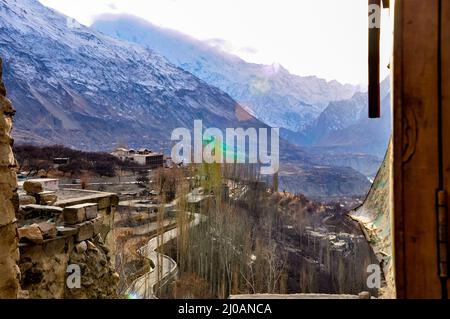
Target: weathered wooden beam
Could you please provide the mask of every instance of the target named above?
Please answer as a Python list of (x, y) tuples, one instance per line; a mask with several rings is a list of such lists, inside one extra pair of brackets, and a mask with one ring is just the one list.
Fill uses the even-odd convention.
[[(442, 116), (441, 120), (442, 126), (442, 136), (443, 160), (442, 158), (443, 165), (442, 169), (444, 174), (443, 179), (443, 187), (448, 197), (450, 190), (450, 1), (446, 0), (441, 0), (441, 60), (440, 64), (441, 76), (441, 104)], [(450, 220), (450, 208), (447, 206), (447, 220)], [(447, 280), (447, 295), (450, 291), (450, 280)], [(450, 198), (446, 199), (448, 205), (450, 202)], [(450, 234), (450, 224), (447, 233)], [(450, 269), (447, 269), (447, 273), (450, 273)], [(450, 254), (449, 250), (446, 254)]]
[(369, 107), (369, 118), (379, 118), (381, 115), (380, 83), (380, 32), (381, 10), (381, 0), (369, 0), (369, 57), (368, 64), (369, 70), (368, 85)]
[(393, 98), (394, 126), (394, 159), (393, 174), (395, 265), (397, 298), (441, 298), (442, 292), (438, 269), (437, 239), (436, 192), (439, 187), (439, 145), (438, 141), (439, 101), (438, 93), (439, 47), (439, 19), (438, 0), (395, 0), (394, 57), (393, 63), (394, 77)]

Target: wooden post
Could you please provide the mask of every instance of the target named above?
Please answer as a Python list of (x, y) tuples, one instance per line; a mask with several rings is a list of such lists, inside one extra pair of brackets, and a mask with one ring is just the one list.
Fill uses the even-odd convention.
[(436, 193), (439, 188), (439, 98), (439, 78), (438, 74), (439, 64), (439, 0), (395, 0), (395, 11), (394, 58), (393, 64), (394, 80), (393, 94), (394, 126), (394, 164), (393, 169), (395, 272), (397, 293), (397, 298), (441, 298), (442, 292), (438, 269), (436, 203)]
[[(447, 195), (448, 196), (450, 189), (450, 1), (446, 0), (441, 0), (441, 73), (441, 90), (442, 107), (441, 105), (442, 113), (442, 125), (443, 167), (443, 185)], [(447, 292), (450, 292), (450, 281), (447, 280)], [(447, 207), (447, 220), (449, 216), (449, 208)], [(447, 233), (450, 234), (450, 225)], [(447, 204), (450, 202), (447, 197)], [(446, 273), (450, 273), (449, 269)]]
[(369, 0), (369, 18), (373, 21), (369, 21), (369, 59), (368, 63), (369, 69), (368, 87), (369, 105), (369, 118), (379, 118), (381, 115), (380, 86), (380, 32), (381, 10), (381, 0)]

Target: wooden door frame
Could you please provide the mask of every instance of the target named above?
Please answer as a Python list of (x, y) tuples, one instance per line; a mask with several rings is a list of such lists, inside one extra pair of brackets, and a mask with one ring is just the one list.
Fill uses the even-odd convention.
[[(436, 200), (437, 191), (440, 187), (440, 168), (443, 162), (448, 174), (450, 170), (448, 157), (441, 158), (439, 133), (440, 123), (446, 119), (448, 124), (444, 127), (450, 136), (449, 124), (450, 120), (448, 90), (443, 97), (438, 95), (443, 91), (441, 85), (448, 85), (449, 76), (448, 72), (441, 73), (447, 84), (440, 81), (439, 73), (442, 68), (440, 61), (440, 51), (447, 57), (443, 59), (448, 71), (449, 67), (448, 61), (449, 47), (448, 41), (449, 5), (448, 0), (395, 0), (393, 75), (393, 139), (394, 143), (393, 154), (393, 186), (394, 258), (397, 298), (442, 298), (442, 288), (438, 270)], [(443, 20), (448, 30), (439, 37), (442, 26), (440, 17), (443, 11), (447, 14)], [(446, 112), (441, 113), (442, 102), (447, 104)], [(448, 139), (444, 137), (444, 144), (448, 154)], [(447, 39), (447, 43), (442, 45), (443, 38)], [(444, 2), (444, 11), (440, 10)], [(446, 181), (448, 187), (449, 180), (447, 176)]]
[[(442, 126), (443, 160), (443, 180), (444, 188), (447, 192), (447, 197), (450, 190), (450, 1), (441, 1), (441, 77), (441, 85), (442, 117)], [(447, 281), (447, 295), (450, 291), (450, 281)], [(450, 234), (450, 222), (448, 228), (448, 234)], [(448, 198), (446, 203), (449, 203)]]

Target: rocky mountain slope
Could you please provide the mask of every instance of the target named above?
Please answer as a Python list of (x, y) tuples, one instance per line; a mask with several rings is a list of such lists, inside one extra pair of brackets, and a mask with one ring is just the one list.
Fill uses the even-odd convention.
[[(16, 110), (14, 137), (18, 143), (61, 144), (84, 150), (109, 151), (119, 143), (127, 143), (132, 147), (147, 146), (157, 150), (169, 150), (172, 130), (178, 127), (192, 128), (194, 120), (201, 119), (205, 126), (223, 129), (227, 127), (267, 127), (267, 125), (256, 119), (228, 95), (219, 89), (209, 85), (190, 73), (172, 64), (159, 54), (139, 46), (113, 39), (80, 25), (63, 15), (42, 5), (36, 0), (0, 0), (0, 55), (4, 60), (5, 82)], [(316, 171), (313, 157), (300, 149), (282, 140), (280, 144), (280, 161), (282, 166), (289, 164), (295, 167), (299, 181), (305, 180), (299, 188), (289, 190), (300, 192), (315, 188), (316, 179), (302, 179), (303, 172), (314, 175), (320, 180), (334, 180), (336, 176), (344, 176), (347, 183), (344, 189), (336, 187), (333, 183), (324, 186), (330, 194), (339, 194), (344, 190), (348, 193), (364, 193), (370, 184), (365, 177), (351, 168), (326, 166)]]
[(357, 93), (351, 99), (347, 100), (332, 102), (329, 105), (313, 123), (306, 129), (304, 135), (308, 138), (302, 142), (307, 144), (322, 148), (326, 147), (338, 150), (342, 153), (354, 152), (368, 154), (382, 158), (384, 158), (391, 133), (391, 123), (392, 115), (390, 99), (390, 81), (388, 77), (381, 84), (382, 114), (380, 119), (369, 119), (367, 115), (368, 113), (368, 98), (367, 93)]
[(263, 65), (248, 63), (237, 57), (212, 46), (175, 31), (160, 28), (136, 17), (123, 15), (106, 15), (99, 18), (92, 26), (96, 30), (113, 37), (142, 45), (164, 55), (170, 62), (185, 69), (207, 82), (223, 90), (231, 96), (259, 119), (271, 126), (284, 128), (294, 132), (300, 131), (320, 114), (330, 101), (349, 99), (359, 88), (355, 86), (341, 84), (336, 81), (326, 81), (313, 76), (303, 77), (292, 74), (280, 65)]
[[(379, 126), (378, 120), (367, 120), (367, 93), (359, 92), (356, 86), (342, 85), (335, 81), (328, 82), (314, 77), (302, 77), (291, 74), (280, 65), (260, 65), (248, 63), (211, 45), (175, 31), (158, 27), (136, 17), (124, 15), (105, 15), (98, 18), (92, 26), (96, 30), (113, 37), (150, 48), (160, 53), (173, 63), (191, 72), (208, 83), (220, 88), (242, 104), (253, 115), (271, 126), (280, 127), (281, 136), (289, 142), (302, 146), (315, 147), (311, 154), (318, 155), (315, 159), (318, 163), (339, 166), (349, 166), (367, 175), (374, 175), (382, 160), (390, 133), (390, 126), (383, 125), (380, 130), (371, 130), (371, 134), (365, 134), (359, 139), (361, 124), (373, 127)], [(389, 92), (389, 81), (383, 81), (383, 96)], [(384, 124), (389, 122), (390, 114), (385, 114), (382, 120)], [(385, 110), (390, 113), (389, 106)]]
[[(333, 129), (326, 130), (324, 123), (319, 123), (312, 128), (318, 132), (324, 132), (324, 134), (319, 134), (315, 135), (316, 139), (314, 145), (319, 148), (325, 148), (344, 153), (356, 152), (357, 153), (368, 154), (382, 158), (386, 152), (390, 136), (391, 136), (392, 117), (390, 103), (390, 93), (382, 101), (382, 115), (380, 119), (369, 119), (367, 116), (367, 105), (364, 105), (359, 116), (355, 117), (348, 117), (352, 119), (346, 126), (334, 126)], [(352, 107), (354, 101), (350, 101), (346, 106), (346, 108), (338, 113), (344, 114), (350, 110), (357, 109)], [(343, 123), (337, 121), (334, 123)]]
[(85, 27), (71, 23), (69, 19), (33, 0), (1, 0), (0, 5), (0, 53), (5, 63), (5, 81), (18, 112), (16, 120), (16, 138), (20, 141), (26, 141), (31, 131), (38, 141), (49, 141), (86, 149), (110, 149), (119, 141), (157, 144), (162, 140), (170, 139), (171, 127), (192, 127), (194, 119), (202, 119), (205, 125), (213, 125), (219, 128), (245, 122), (241, 125), (263, 126), (249, 116), (226, 94), (173, 65), (160, 56), (148, 50), (108, 38)]

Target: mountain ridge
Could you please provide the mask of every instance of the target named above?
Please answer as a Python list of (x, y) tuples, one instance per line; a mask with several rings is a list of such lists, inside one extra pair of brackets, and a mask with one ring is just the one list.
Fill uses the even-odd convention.
[[(110, 150), (120, 143), (126, 142), (133, 147), (149, 146), (156, 151), (170, 149), (170, 131), (178, 127), (192, 128), (194, 120), (201, 119), (207, 127), (216, 127), (220, 129), (228, 127), (267, 127), (267, 125), (254, 118), (227, 94), (171, 63), (153, 51), (108, 37), (81, 25), (73, 24), (71, 19), (32, 0), (0, 0), (0, 54), (4, 59), (4, 76), (9, 95), (16, 109), (14, 136), (18, 143), (62, 144), (83, 150)], [(370, 184), (364, 176), (350, 168), (327, 166), (316, 169), (312, 157), (302, 150), (282, 140), (280, 144), (280, 156), (283, 163), (295, 164), (297, 187), (291, 191), (313, 194), (325, 190), (327, 194), (363, 194)], [(346, 180), (339, 188), (333, 182), (340, 179)], [(331, 182), (318, 185), (317, 180)]]
[(327, 81), (314, 76), (300, 76), (292, 74), (287, 70), (278, 64), (266, 65), (246, 62), (242, 59), (177, 31), (158, 27), (145, 20), (129, 15), (113, 15), (109, 14), (97, 17), (96, 21), (92, 24), (92, 28), (110, 36), (149, 48), (163, 55), (171, 62), (192, 73), (208, 83), (217, 87), (226, 92), (242, 105), (248, 111), (262, 121), (273, 127), (285, 128), (295, 132), (300, 131), (315, 118), (320, 114), (330, 101), (348, 99), (360, 89), (355, 86), (341, 84), (335, 80)]
[[(93, 28), (112, 37), (144, 46), (166, 56), (171, 62), (191, 72), (208, 83), (218, 87), (226, 92), (242, 105), (252, 115), (271, 126), (280, 128), (281, 137), (294, 144), (304, 147), (312, 147), (319, 148), (332, 157), (339, 156), (334, 164), (340, 165), (345, 162), (358, 171), (373, 174), (375, 160), (371, 156), (378, 156), (378, 164), (381, 164), (389, 137), (385, 138), (384, 131), (380, 133), (375, 130), (371, 140), (367, 141), (351, 138), (355, 145), (348, 145), (339, 153), (339, 148), (331, 141), (340, 141), (339, 134), (346, 136), (352, 135), (350, 129), (360, 130), (357, 125), (363, 117), (367, 118), (366, 112), (368, 105), (367, 92), (361, 92), (355, 87), (342, 85), (336, 81), (326, 81), (313, 76), (303, 77), (293, 75), (280, 65), (266, 65), (249, 63), (238, 57), (177, 31), (156, 26), (145, 20), (129, 15), (114, 15), (109, 14), (100, 16), (92, 25)], [(383, 97), (389, 90), (389, 79), (381, 83)], [(333, 164), (332, 159), (326, 159), (319, 154), (320, 163)], [(366, 147), (371, 141), (374, 145), (373, 150)], [(365, 157), (360, 153), (367, 153)], [(390, 112), (389, 107), (385, 111)]]

